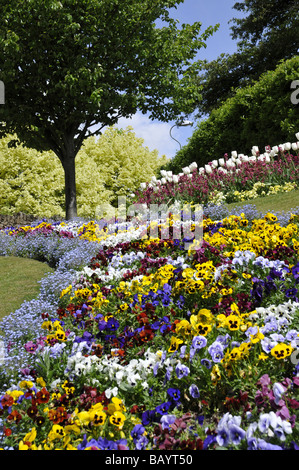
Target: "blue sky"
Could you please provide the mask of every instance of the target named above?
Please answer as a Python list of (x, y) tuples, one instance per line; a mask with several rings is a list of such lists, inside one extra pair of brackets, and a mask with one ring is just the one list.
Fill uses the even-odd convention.
[[(202, 48), (197, 55), (196, 59), (201, 60), (206, 59), (209, 61), (216, 59), (221, 53), (233, 53), (237, 48), (236, 42), (231, 38), (229, 20), (234, 17), (240, 17), (240, 13), (232, 8), (237, 0), (185, 0), (183, 3), (178, 5), (176, 9), (171, 9), (171, 16), (176, 19), (181, 23), (193, 23), (199, 20), (202, 24), (202, 32), (209, 26), (220, 24), (218, 31), (211, 36), (207, 41), (207, 48)], [(168, 158), (173, 158), (181, 146), (170, 137), (170, 129), (176, 122), (163, 123), (151, 120), (145, 115), (138, 113), (130, 119), (120, 119), (117, 126), (125, 129), (128, 125), (132, 126), (137, 137), (144, 139), (144, 144), (151, 150), (157, 149), (161, 157), (164, 153)], [(176, 127), (172, 129), (172, 135), (182, 146), (186, 144), (194, 129), (196, 123), (195, 121), (193, 127), (188, 127), (180, 128)]]

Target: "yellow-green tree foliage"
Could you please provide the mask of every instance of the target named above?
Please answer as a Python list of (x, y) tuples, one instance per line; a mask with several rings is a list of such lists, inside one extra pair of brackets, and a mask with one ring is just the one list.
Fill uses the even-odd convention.
[[(78, 215), (85, 217), (96, 217), (97, 207), (105, 203), (116, 205), (118, 196), (128, 196), (139, 186), (141, 182), (149, 180), (167, 160), (165, 156), (159, 157), (157, 150), (151, 151), (144, 144), (143, 139), (137, 138), (131, 127), (124, 129), (109, 127), (99, 138), (91, 137), (87, 139), (78, 154), (76, 160), (76, 178), (78, 209)], [(21, 146), (10, 148), (7, 143), (13, 138), (9, 136), (0, 140), (0, 214), (10, 214), (21, 212), (32, 214), (39, 217), (50, 217), (54, 215), (64, 216), (64, 174), (61, 164), (53, 152), (41, 152)]]

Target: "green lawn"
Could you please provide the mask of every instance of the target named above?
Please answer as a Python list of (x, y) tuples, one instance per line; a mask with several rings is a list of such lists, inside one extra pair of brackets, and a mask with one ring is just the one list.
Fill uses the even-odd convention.
[(0, 258), (0, 319), (19, 308), (24, 301), (33, 299), (38, 295), (40, 288), (38, 281), (42, 279), (46, 273), (55, 271), (45, 263), (34, 260), (17, 257), (1, 257)]
[(230, 208), (246, 205), (244, 204), (251, 204), (256, 206), (257, 210), (262, 212), (262, 213), (270, 211), (281, 212), (286, 212), (299, 206), (299, 190), (295, 190), (287, 193), (280, 193), (276, 195), (272, 195), (258, 198), (242, 202), (228, 204), (226, 205)]

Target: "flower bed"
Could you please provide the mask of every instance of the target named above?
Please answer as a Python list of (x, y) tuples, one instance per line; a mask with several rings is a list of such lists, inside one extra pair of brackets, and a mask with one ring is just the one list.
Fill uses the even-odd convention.
[[(297, 188), (298, 179), (299, 142), (289, 142), (273, 147), (267, 146), (262, 154), (257, 147), (252, 147), (252, 155), (239, 154), (235, 151), (231, 152), (230, 158), (227, 153), (221, 158), (199, 168), (196, 161), (182, 169), (181, 173), (174, 175), (171, 171), (161, 170), (161, 178), (153, 177), (151, 181), (146, 183), (141, 183), (140, 187), (135, 193), (135, 202), (140, 203), (151, 204), (156, 203), (160, 204), (167, 203), (171, 200), (180, 200), (186, 202), (196, 201), (202, 204), (214, 203), (219, 204), (233, 202), (246, 199), (255, 199), (257, 191), (266, 194), (287, 191)], [(299, 132), (295, 136), (299, 141)]]
[(182, 239), (175, 239), (170, 235), (167, 239), (146, 237), (148, 225), (100, 228), (94, 221), (86, 224), (42, 224), (3, 232), (0, 237), (1, 254), (25, 256), (46, 260), (56, 267), (56, 272), (42, 280), (40, 298), (23, 305), (21, 309), (5, 319), (0, 326), (5, 333), (5, 355), (0, 377), (1, 446), (5, 449), (99, 449), (132, 450), (298, 449), (299, 374), (298, 369), (299, 302), (298, 297), (299, 268), (298, 257), (299, 242), (298, 215), (286, 215), (278, 220), (274, 214), (257, 215), (250, 206), (235, 214), (220, 215), (219, 208), (207, 207), (204, 211), (202, 244), (195, 249), (186, 250)]

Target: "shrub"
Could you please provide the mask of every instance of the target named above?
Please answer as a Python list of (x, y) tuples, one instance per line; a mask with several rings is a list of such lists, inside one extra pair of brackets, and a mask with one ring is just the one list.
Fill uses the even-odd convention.
[(200, 166), (224, 155), (232, 150), (247, 154), (250, 150), (253, 144), (262, 147), (270, 145), (274, 142), (282, 142), (290, 140), (297, 131), (299, 126), (298, 115), (298, 106), (291, 103), (291, 83), (299, 77), (299, 55), (280, 63), (275, 70), (266, 72), (252, 85), (237, 91), (234, 97), (230, 98), (220, 107), (212, 111), (208, 118), (198, 123), (197, 127), (187, 145), (183, 147), (165, 168), (177, 172), (183, 167), (194, 161)]

